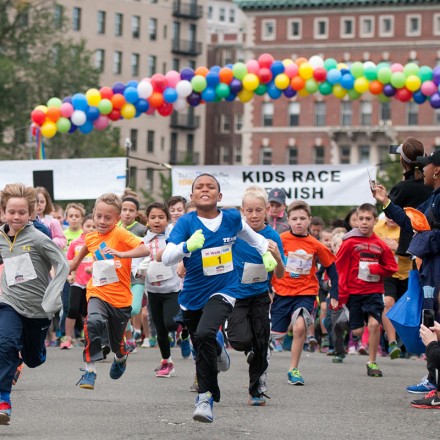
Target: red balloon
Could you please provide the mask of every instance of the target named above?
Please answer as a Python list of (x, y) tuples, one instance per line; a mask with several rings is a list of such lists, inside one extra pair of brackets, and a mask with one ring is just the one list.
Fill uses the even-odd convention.
[(154, 74), (151, 78), (151, 83), (154, 91), (160, 92), (164, 91), (168, 84), (168, 82), (165, 76), (161, 74)]
[(157, 109), (158, 113), (162, 116), (169, 116), (173, 111), (173, 105), (170, 103), (164, 103), (159, 107)]
[(405, 87), (402, 88), (397, 90), (395, 95), (394, 96), (394, 97), (402, 102), (408, 102), (412, 97), (412, 92), (410, 91)]
[(327, 72), (325, 68), (322, 67), (318, 67), (314, 69), (313, 76), (316, 81), (320, 82), (325, 81), (327, 76)]
[(102, 99), (111, 99), (114, 93), (112, 89), (113, 88), (107, 87), (103, 87), (99, 90), (101, 95)]
[(269, 68), (263, 67), (265, 68), (260, 68), (258, 75), (260, 82), (260, 83), (265, 84), (269, 83), (272, 80), (273, 76), (272, 72)]
[(107, 115), (108, 118), (113, 121), (117, 121), (120, 120), (121, 116), (120, 111), (117, 109), (113, 109), (110, 114)]
[(46, 114), (41, 110), (33, 110), (31, 114), (32, 121), (41, 126), (44, 122), (46, 118)]
[(265, 67), (266, 68), (270, 68), (270, 67), (274, 61), (274, 59), (272, 55), (266, 53), (259, 56), (258, 61), (261, 68)]

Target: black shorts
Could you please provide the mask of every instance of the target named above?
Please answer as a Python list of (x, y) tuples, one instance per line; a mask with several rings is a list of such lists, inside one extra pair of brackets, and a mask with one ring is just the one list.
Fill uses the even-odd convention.
[(381, 323), (381, 319), (384, 306), (383, 298), (381, 293), (375, 293), (369, 294), (350, 295), (347, 305), (349, 312), (349, 326), (351, 330), (361, 328), (368, 323), (368, 317), (371, 316), (377, 320), (380, 325)]
[(402, 280), (392, 277), (385, 277), (384, 280), (384, 286), (385, 296), (392, 297), (396, 301), (402, 297), (404, 293), (408, 290), (408, 279)]

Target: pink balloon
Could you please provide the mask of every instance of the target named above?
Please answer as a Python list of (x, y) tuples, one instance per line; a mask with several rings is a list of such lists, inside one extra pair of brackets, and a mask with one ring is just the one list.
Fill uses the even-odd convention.
[(168, 86), (174, 88), (180, 80), (181, 79), (180, 76), (179, 72), (172, 70), (168, 72), (167, 72), (165, 76), (166, 80), (167, 78)]
[(404, 69), (403, 65), (399, 63), (393, 63), (391, 66), (391, 70), (393, 73), (396, 72), (402, 72)]
[(298, 66), (296, 63), (292, 63), (285, 66), (285, 68), (284, 72), (290, 79), (298, 75)]
[(93, 126), (98, 130), (104, 130), (109, 124), (109, 120), (107, 116), (101, 115), (94, 121)]
[(437, 87), (435, 83), (432, 81), (425, 81), (421, 86), (421, 92), (426, 96), (431, 96), (437, 91)]
[(248, 72), (248, 73), (252, 73), (257, 75), (259, 71), (260, 67), (259, 62), (253, 59), (247, 62), (246, 65)]
[(74, 109), (71, 103), (65, 102), (64, 104), (63, 102), (60, 108), (61, 114), (62, 117), (69, 118), (72, 116)]

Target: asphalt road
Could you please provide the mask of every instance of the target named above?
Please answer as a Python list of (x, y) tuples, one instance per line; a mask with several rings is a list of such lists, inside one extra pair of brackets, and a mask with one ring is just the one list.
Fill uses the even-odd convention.
[(78, 348), (67, 351), (49, 347), (47, 364), (33, 370), (26, 367), (12, 394), (13, 410), (10, 426), (0, 426), (0, 439), (17, 440), (34, 439), (80, 440), (99, 439), (195, 439), (212, 440), (269, 439), (273, 440), (296, 439), (372, 439), (440, 439), (440, 410), (422, 410), (412, 408), (408, 403), (414, 396), (405, 392), (406, 385), (418, 382), (425, 373), (425, 361), (379, 358), (378, 362), (384, 373), (384, 378), (369, 378), (366, 373), (366, 356), (348, 356), (343, 364), (333, 364), (330, 357), (319, 353), (304, 353), (299, 367), (307, 384), (303, 387), (295, 387), (288, 384), (286, 374), (289, 364), (289, 352), (273, 353), (268, 382), (270, 399), (266, 407), (247, 407), (247, 365), (243, 353), (231, 352), (232, 365), (229, 371), (220, 375), (222, 401), (214, 406), (214, 424), (202, 424), (191, 420), (195, 395), (188, 390), (194, 375), (194, 361), (181, 359), (179, 348), (172, 349), (177, 371), (173, 378), (156, 378), (153, 371), (160, 361), (159, 349), (138, 349), (138, 353), (130, 356), (126, 373), (119, 381), (109, 379), (110, 360), (97, 364), (98, 376), (94, 391), (80, 389), (75, 385), (81, 375), (82, 351)]

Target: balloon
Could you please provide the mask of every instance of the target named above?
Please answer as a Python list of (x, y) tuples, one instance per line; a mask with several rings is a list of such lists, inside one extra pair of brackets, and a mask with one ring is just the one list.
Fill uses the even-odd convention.
[(178, 98), (178, 94), (176, 90), (176, 89), (169, 87), (164, 90), (163, 95), (165, 102), (170, 103), (174, 103)]
[(75, 110), (83, 110), (83, 111), (87, 108), (88, 104), (86, 96), (83, 94), (79, 93), (72, 96), (72, 103)]
[(46, 114), (41, 110), (36, 109), (32, 111), (31, 116), (32, 121), (36, 123), (37, 125), (41, 126), (44, 122), (46, 118)]
[(282, 73), (284, 73), (285, 68), (283, 63), (282, 62), (277, 60), (278, 61), (274, 61), (271, 66), (270, 69), (274, 77)]
[(187, 97), (187, 101), (190, 106), (195, 107), (199, 105), (201, 101), (201, 97), (199, 93), (193, 92)]
[(382, 93), (378, 95), (377, 94), (377, 98), (380, 103), (386, 103), (390, 101), (390, 98), (386, 96)]
[(387, 84), (390, 83), (392, 75), (392, 71), (390, 67), (382, 67), (378, 69), (377, 76), (378, 80), (383, 84)]
[(340, 71), (338, 69), (334, 68), (327, 71), (327, 81), (331, 84), (335, 84), (339, 82), (342, 76)]
[(271, 99), (276, 100), (274, 99), (279, 99), (282, 95), (282, 91), (276, 87), (276, 85), (272, 82), (267, 85), (267, 93)]
[(262, 84), (266, 84), (272, 81), (273, 76), (272, 71), (268, 68), (261, 68), (258, 74), (259, 79)]
[(242, 82), (239, 80), (235, 78), (231, 81), (231, 82), (229, 86), (232, 93), (236, 94), (242, 90)]
[(393, 63), (391, 66), (391, 70), (393, 73), (396, 72), (403, 72), (403, 66), (399, 63)]
[(326, 80), (327, 75), (327, 71), (322, 67), (318, 67), (314, 69), (313, 76), (316, 81), (321, 82)]
[(100, 115), (94, 122), (94, 128), (95, 128), (100, 131), (100, 130), (104, 130), (109, 124), (109, 118), (106, 116)]
[(246, 74), (242, 81), (243, 89), (250, 91), (254, 91), (258, 86), (259, 85), (259, 81), (258, 76), (252, 73), (247, 73), (249, 74)]
[(314, 69), (319, 68), (323, 68), (324, 64), (324, 61), (321, 56), (315, 55), (309, 59), (309, 63), (313, 68)]
[(194, 75), (194, 70), (188, 67), (187, 67), (183, 69), (182, 69), (180, 73), (181, 80), (185, 80), (190, 81)]
[(275, 86), (281, 90), (285, 90), (286, 88), (290, 86), (290, 80), (288, 76), (286, 74), (282, 73), (278, 75), (277, 75), (274, 80), (274, 84), (277, 85)]
[(120, 110), (123, 106), (126, 103), (125, 98), (122, 94), (117, 93), (112, 96), (111, 101), (113, 108), (113, 109), (117, 109)]
[(233, 102), (237, 97), (237, 95), (236, 94), (231, 92), (228, 96), (224, 99), (229, 102)]
[(433, 95), (437, 90), (437, 85), (432, 81), (425, 81), (421, 86), (421, 92), (428, 97)]
[(219, 74), (215, 72), (209, 72), (206, 76), (206, 80), (208, 88), (209, 87), (214, 88), (218, 85), (220, 81)]
[(298, 67), (302, 65), (304, 63), (308, 63), (308, 59), (304, 57), (299, 57), (295, 60), (295, 64), (296, 63)]
[(354, 90), (359, 93), (365, 93), (368, 89), (369, 91), (369, 83), (367, 79), (363, 77), (359, 78), (357, 78), (354, 83)]
[(255, 94), (259, 96), (263, 96), (267, 91), (267, 85), (265, 84), (260, 84), (254, 92)]
[(253, 59), (246, 62), (246, 66), (248, 73), (252, 73), (256, 75), (257, 75), (260, 69), (260, 65), (258, 61)]
[(222, 99), (226, 98), (229, 94), (230, 93), (230, 89), (228, 85), (223, 83), (219, 83), (221, 84), (218, 84), (216, 88), (215, 87), (216, 96)]
[(62, 117), (66, 118), (70, 118), (73, 113), (74, 109), (71, 103), (67, 102), (63, 102), (60, 108), (61, 114)]
[(165, 102), (157, 109), (158, 113), (162, 116), (169, 116), (173, 111), (173, 105)]
[(100, 115), (100, 112), (98, 108), (93, 106), (89, 106), (85, 112), (86, 114), (87, 120), (93, 121), (97, 119)]
[(433, 71), (433, 80), (436, 85), (439, 85), (440, 83), (440, 66), (437, 66)]
[(39, 110), (43, 112), (45, 114), (46, 114), (48, 109), (47, 106), (43, 105), (40, 105), (36, 106), (34, 110)]
[(219, 72), (219, 76), (220, 82), (227, 84), (228, 84), (232, 81), (233, 77), (233, 73), (232, 70), (226, 67), (223, 67)]
[(153, 88), (153, 90), (159, 92), (163, 92), (167, 86), (167, 81), (164, 75), (160, 74), (156, 73), (158, 74), (154, 74), (151, 78), (151, 84)]
[(162, 93), (155, 91), (150, 97), (148, 101), (149, 101), (150, 106), (155, 109), (160, 107), (164, 102), (164, 98), (162, 94)]
[(62, 104), (62, 102), (59, 98), (55, 97), (51, 97), (47, 102), (47, 107), (53, 107), (60, 108)]
[(433, 71), (430, 67), (426, 66), (421, 66), (419, 70), (418, 76), (422, 82), (432, 80), (433, 75)]
[(319, 85), (318, 89), (321, 94), (325, 96), (331, 94), (333, 89), (333, 86), (329, 83), (326, 81), (325, 81), (320, 84)]
[(108, 118), (112, 121), (117, 121), (121, 119), (120, 109), (113, 109), (109, 115), (108, 114)]
[(345, 97), (348, 91), (339, 84), (335, 84), (333, 87), (333, 94), (336, 98), (341, 99)]
[(69, 119), (64, 117), (60, 117), (56, 123), (56, 127), (58, 132), (63, 133), (68, 133), (71, 127), (71, 123)]
[[(168, 71), (165, 75), (166, 80), (167, 80), (168, 87), (175, 88), (177, 84), (180, 80), (181, 78), (179, 72), (178, 72), (174, 70), (170, 70), (172, 71)], [(139, 89), (138, 92), (139, 94)]]
[(71, 118), (72, 123), (79, 127), (83, 125), (86, 122), (87, 118), (85, 112), (81, 110), (75, 110), (72, 115)]
[(101, 87), (99, 91), (102, 99), (111, 99), (114, 93), (112, 89), (109, 87)]
[(112, 101), (111, 101), (108, 99), (102, 99), (98, 104), (97, 108), (98, 108), (100, 114), (103, 115), (107, 115), (113, 110), (113, 106)]
[(127, 86), (124, 92), (124, 97), (127, 103), (134, 104), (139, 98), (138, 91), (137, 93), (137, 88), (131, 86)]
[(232, 70), (235, 78), (242, 80), (244, 77), (248, 72), (245, 64), (241, 62), (236, 62), (238, 63), (235, 63)]
[[(285, 65), (284, 73), (291, 79), (292, 78), (297, 75), (298, 75), (298, 69), (299, 71), (298, 65), (292, 62), (293, 63)], [(321, 68), (316, 68), (319, 69), (323, 69)], [(316, 69), (315, 70), (316, 72)]]
[(440, 108), (440, 94), (437, 92), (436, 92), (429, 98), (430, 106), (431, 104), (432, 108), (436, 109)]
[(354, 88), (347, 91), (347, 94), (351, 100), (355, 100), (361, 97), (362, 95), (359, 93), (358, 93)]
[(102, 99), (101, 96), (100, 92), (96, 88), (92, 88), (87, 91), (85, 95), (87, 100), (88, 105), (93, 106), (97, 106), (101, 99)]
[(153, 92), (153, 87), (151, 83), (152, 82), (145, 81), (140, 81), (137, 87), (137, 92), (139, 97), (143, 99), (147, 99), (150, 97)]
[(274, 60), (273, 56), (269, 54), (266, 53), (259, 56), (258, 61), (260, 68), (270, 68)]
[(303, 63), (299, 66), (299, 74), (303, 79), (307, 80), (312, 78), (313, 76), (313, 67), (307, 62)]
[(244, 89), (240, 91), (237, 96), (238, 96), (239, 100), (243, 103), (249, 102), (253, 97), (254, 95), (253, 91), (252, 91)]
[(201, 67), (196, 68), (195, 73), (195, 75), (199, 75), (205, 77), (209, 73), (209, 69), (208, 68), (204, 66), (199, 66)]
[(380, 81), (376, 80), (374, 80), (370, 82), (369, 86), (369, 90), (372, 94), (377, 95), (381, 94), (383, 90), (383, 85)]
[(377, 79), (377, 68), (374, 64), (373, 66), (369, 65), (366, 68), (364, 64), (364, 75), (367, 80), (372, 81)]
[(133, 87), (137, 89), (138, 83), (138, 81), (132, 80), (128, 82), (127, 81), (126, 87)]
[(403, 72), (397, 71), (398, 72), (393, 72), (391, 79), (391, 85), (396, 88), (402, 88), (405, 84), (405, 80), (406, 80), (405, 76)]
[(364, 76), (364, 66), (362, 62), (356, 61), (358, 62), (355, 62), (351, 65), (350, 70), (351, 74), (356, 78), (359, 78)]
[(120, 111), (123, 118), (128, 120), (134, 118), (134, 117), (136, 113), (136, 109), (134, 105), (130, 103), (125, 103), (127, 104), (124, 104)]
[(396, 91), (396, 89), (390, 84), (385, 84), (383, 90), (383, 94), (388, 97), (391, 97), (395, 95)]
[(79, 127), (79, 130), (84, 134), (89, 134), (93, 129), (94, 128), (93, 123), (92, 121), (86, 121), (84, 124)]
[(407, 77), (414, 75), (417, 76), (419, 72), (419, 67), (416, 63), (410, 62), (405, 65), (403, 71), (404, 75)]
[(173, 104), (173, 108), (177, 111), (181, 111), (185, 109), (186, 109), (188, 104), (186, 99), (182, 97), (179, 97)]
[(123, 93), (125, 89), (125, 84), (124, 84), (120, 82), (116, 82), (113, 86), (113, 88), (112, 89), (114, 94), (123, 94)]
[(176, 87), (176, 91), (179, 97), (185, 97), (189, 96), (192, 92), (192, 87), (191, 83), (187, 80), (182, 80), (177, 83)]
[(216, 93), (214, 88), (210, 87), (207, 87), (202, 91), (201, 95), (202, 99), (206, 102), (213, 102), (216, 98)]
[(303, 78), (299, 76), (297, 76), (291, 79), (291, 86), (294, 90), (298, 91), (304, 88), (305, 84), (305, 82)]
[(289, 85), (286, 89), (283, 90), (283, 94), (288, 98), (292, 98), (292, 97), (296, 96), (297, 92)]
[(324, 61), (324, 68), (328, 71), (332, 69), (336, 68), (337, 64), (337, 62), (336, 60), (332, 58), (329, 58)]
[(410, 91), (405, 87), (401, 88), (396, 91), (395, 98), (403, 102), (408, 102), (412, 97), (412, 92)]
[(347, 73), (341, 76), (340, 84), (344, 89), (348, 90), (353, 88), (355, 79), (354, 78), (351, 73)]
[(318, 83), (313, 79), (308, 79), (305, 83), (305, 89), (308, 93), (312, 94), (318, 91)]
[(197, 75), (192, 78), (191, 83), (192, 87), (195, 92), (201, 92), (206, 88), (207, 84), (206, 78), (200, 75)]
[(135, 107), (137, 112), (141, 113), (145, 112), (149, 109), (149, 105), (148, 101), (141, 98), (136, 102)]
[(407, 76), (405, 84), (406, 87), (409, 91), (414, 92), (418, 90), (421, 86), (421, 81), (419, 77), (415, 75), (410, 75), (408, 76)]
[(413, 93), (413, 100), (418, 104), (423, 104), (426, 100), (427, 98), (420, 90)]
[(50, 120), (46, 120), (41, 127), (41, 133), (44, 137), (48, 138), (52, 138), (56, 134), (57, 130), (57, 126), (56, 126), (55, 122), (54, 122)]

